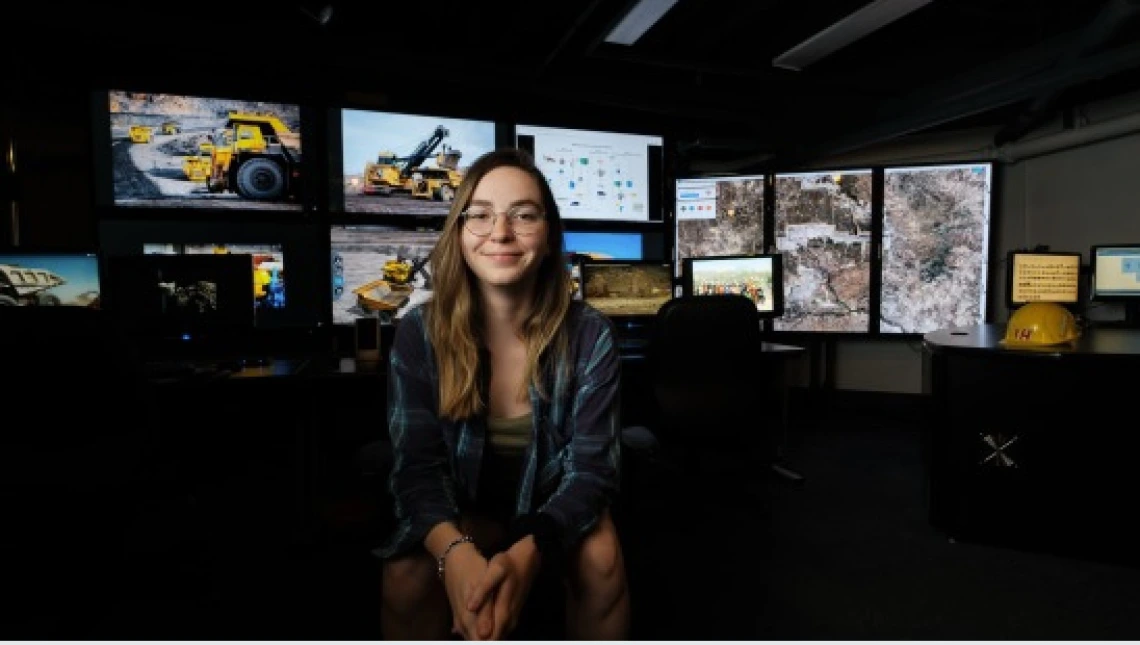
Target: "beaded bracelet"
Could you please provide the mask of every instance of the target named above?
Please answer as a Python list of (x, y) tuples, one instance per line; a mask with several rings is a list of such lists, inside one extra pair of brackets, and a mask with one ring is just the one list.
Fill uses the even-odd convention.
[(440, 580), (444, 580), (445, 564), (445, 559), (452, 549), (464, 543), (474, 543), (474, 539), (469, 535), (462, 535), (449, 543), (438, 558), (437, 563), (437, 573)]

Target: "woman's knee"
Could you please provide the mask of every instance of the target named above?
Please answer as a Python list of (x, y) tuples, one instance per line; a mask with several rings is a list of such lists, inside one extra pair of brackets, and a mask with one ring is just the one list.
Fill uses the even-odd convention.
[(382, 568), (382, 602), (392, 610), (401, 613), (419, 611), (441, 587), (437, 581), (435, 565), (428, 553), (416, 553), (384, 561)]
[(589, 587), (608, 584), (625, 578), (624, 565), (619, 537), (612, 519), (607, 510), (595, 527), (581, 542), (574, 558), (578, 583)]

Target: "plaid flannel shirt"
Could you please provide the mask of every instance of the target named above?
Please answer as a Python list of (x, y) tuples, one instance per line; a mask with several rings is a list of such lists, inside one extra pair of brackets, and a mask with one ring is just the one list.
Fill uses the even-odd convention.
[[(524, 465), (517, 497), (516, 516), (545, 512), (558, 526), (559, 539), (564, 549), (573, 546), (596, 524), (603, 509), (616, 497), (620, 479), (619, 402), (620, 364), (611, 321), (598, 311), (576, 300), (567, 314), (569, 372), (547, 364), (545, 389), (555, 394), (546, 401), (530, 386), (533, 436), (524, 456)], [(395, 502), (396, 530), (374, 554), (382, 558), (403, 554), (420, 545), (431, 528), (443, 521), (457, 522), (462, 508), (477, 499), (479, 478), (487, 432), (483, 415), (454, 422), (438, 417), (438, 372), (421, 305), (408, 312), (399, 322), (390, 352), (387, 387), (388, 425), (395, 460), (388, 484)], [(489, 381), (489, 369), (484, 369), (479, 386), (485, 394)], [(482, 365), (490, 365), (484, 352)]]

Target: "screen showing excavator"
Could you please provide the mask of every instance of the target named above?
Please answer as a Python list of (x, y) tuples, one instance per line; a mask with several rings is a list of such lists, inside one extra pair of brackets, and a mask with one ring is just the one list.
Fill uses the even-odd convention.
[(391, 323), (403, 315), (411, 307), (431, 297), (433, 286), (429, 258), (439, 236), (439, 231), (384, 225), (333, 225), (330, 229), (330, 261), (332, 321), (333, 325), (351, 325), (360, 317), (379, 317), (382, 323)]
[(333, 190), (333, 197), (342, 197), (343, 203), (333, 205), (333, 209), (352, 214), (441, 217), (447, 216), (451, 202), (467, 168), (476, 158), (496, 148), (496, 123), (489, 121), (356, 109), (341, 109), (340, 114), (340, 140), (339, 167), (341, 171), (341, 190)]

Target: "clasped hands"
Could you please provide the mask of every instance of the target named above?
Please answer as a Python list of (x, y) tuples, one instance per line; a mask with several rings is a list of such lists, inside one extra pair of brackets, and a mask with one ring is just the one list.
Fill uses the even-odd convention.
[(496, 554), (488, 559), (471, 544), (456, 549), (449, 558), (444, 581), (453, 616), (452, 631), (467, 640), (500, 640), (512, 631), (518, 623), (522, 609), (540, 565), (538, 552), (533, 537), (527, 536), (505, 551)]

